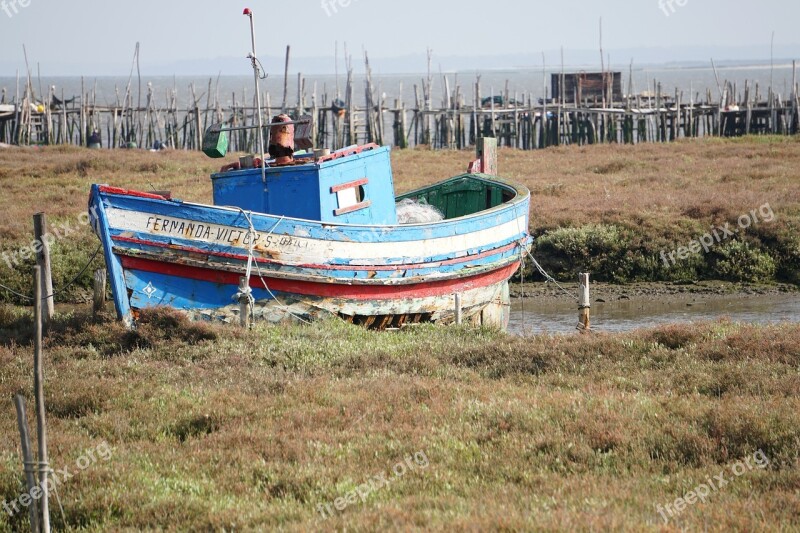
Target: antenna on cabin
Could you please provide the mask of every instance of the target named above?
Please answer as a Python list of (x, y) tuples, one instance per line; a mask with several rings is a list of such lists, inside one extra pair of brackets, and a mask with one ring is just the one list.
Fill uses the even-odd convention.
[[(266, 187), (266, 176), (267, 158), (264, 128), (262, 104), (259, 81), (266, 78), (266, 74), (260, 61), (257, 56), (256, 47), (254, 16), (253, 11), (249, 8), (245, 8), (242, 14), (250, 19), (252, 50), (246, 57), (251, 60), (253, 70), (256, 96), (258, 139), (259, 147), (262, 181)], [(236, 127), (226, 126), (222, 123), (216, 123), (208, 127), (202, 140), (202, 150), (210, 158), (222, 158), (226, 156), (230, 145), (229, 132), (255, 129), (256, 126), (248, 125)], [(277, 126), (284, 127), (298, 125), (302, 127), (295, 129), (294, 141), (295, 145), (307, 150), (313, 147), (313, 116), (303, 115), (296, 120), (280, 121)], [(228, 170), (233, 167), (228, 166)]]
[(266, 160), (264, 148), (264, 140), (263, 121), (261, 99), (261, 95), (259, 85), (259, 81), (261, 78), (261, 73), (260, 62), (257, 57), (253, 11), (249, 8), (245, 8), (242, 14), (249, 17), (251, 33), (252, 51), (247, 57), (251, 60), (254, 73), (254, 77), (256, 96), (256, 103), (258, 118), (258, 139), (261, 158), (261, 164), (262, 182), (266, 185)]

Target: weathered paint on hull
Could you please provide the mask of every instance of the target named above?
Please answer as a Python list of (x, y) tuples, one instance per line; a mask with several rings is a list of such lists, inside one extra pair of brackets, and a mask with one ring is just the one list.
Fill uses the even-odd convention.
[(274, 321), (293, 314), (307, 319), (330, 313), (372, 327), (381, 328), (422, 321), (446, 322), (454, 320), (454, 294), (461, 294), (464, 319), (503, 327), (507, 281), (519, 267), (520, 258), (530, 245), (528, 226), (529, 193), (517, 191), (515, 200), (472, 216), (429, 224), (398, 226), (333, 225), (169, 200), (156, 195), (94, 185), (90, 205), (93, 225), (103, 244), (119, 318), (130, 323), (137, 309), (167, 305), (187, 312), (195, 318), (229, 320), (238, 316), (239, 306), (234, 300), (239, 280), (252, 265), (250, 283), (256, 303), (255, 317)]
[[(515, 263), (501, 269), (468, 278), (405, 286), (399, 291), (371, 291), (365, 296), (363, 287), (356, 286), (286, 282), (282, 280), (256, 276), (250, 280), (255, 304), (253, 314), (255, 319), (276, 322), (297, 318), (311, 320), (330, 315), (338, 316), (348, 321), (381, 329), (410, 323), (427, 322), (448, 323), (454, 321), (455, 309), (454, 294), (460, 294), (463, 318), (475, 323), (503, 328), (507, 322), (507, 315), (496, 316), (482, 311), (493, 301), (504, 310), (507, 303), (507, 280), (519, 266)], [(235, 275), (195, 267), (179, 268), (169, 264), (130, 258), (122, 258), (126, 286), (131, 293), (131, 306), (136, 309), (167, 306), (186, 311), (193, 319), (232, 322), (239, 321), (240, 306), (232, 298), (238, 291)]]

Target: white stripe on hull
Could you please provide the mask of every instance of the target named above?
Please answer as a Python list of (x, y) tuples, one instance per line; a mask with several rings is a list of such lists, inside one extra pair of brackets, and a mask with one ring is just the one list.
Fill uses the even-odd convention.
[[(324, 264), (335, 258), (351, 258), (350, 265), (376, 265), (389, 264), (391, 258), (403, 258), (403, 263), (420, 262), (435, 256), (446, 256), (455, 258), (466, 255), (467, 251), (512, 239), (526, 231), (526, 218), (524, 215), (504, 224), (460, 235), (422, 240), (399, 242), (376, 242), (366, 243), (325, 240), (299, 236), (286, 237), (263, 232), (258, 234), (254, 248), (257, 254), (299, 264)], [(194, 242), (200, 249), (210, 245), (227, 246), (239, 249), (246, 255), (250, 245), (247, 231), (231, 226), (200, 222), (174, 217), (167, 217), (109, 207), (106, 211), (110, 227), (123, 232), (131, 232), (129, 236), (143, 238), (147, 236), (172, 237)], [(291, 221), (282, 221), (273, 231), (285, 230), (280, 224), (291, 225)], [(377, 227), (373, 230), (380, 235), (385, 229)]]

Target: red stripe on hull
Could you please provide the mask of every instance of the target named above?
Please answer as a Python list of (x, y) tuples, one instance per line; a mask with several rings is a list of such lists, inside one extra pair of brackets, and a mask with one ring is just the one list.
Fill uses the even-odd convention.
[[(432, 268), (463, 263), (493, 255), (503, 253), (515, 247), (519, 244), (515, 242), (504, 246), (480, 253), (442, 261), (427, 263), (415, 263), (392, 265), (329, 265), (307, 264), (291, 264), (269, 259), (253, 257), (258, 264), (271, 264), (281, 266), (290, 266), (320, 270), (372, 271), (390, 271), (402, 269)], [(121, 236), (112, 237), (113, 241), (149, 246), (173, 250), (178, 250), (190, 253), (238, 260), (246, 262), (248, 259), (248, 255), (233, 254), (222, 252), (217, 252), (184, 246), (168, 244)]]
[[(392, 286), (388, 285), (349, 285), (300, 281), (270, 278), (265, 275), (265, 280), (271, 291), (310, 296), (351, 299), (355, 300), (413, 298), (440, 296), (488, 286), (504, 281), (511, 277), (519, 266), (519, 261), (499, 269), (466, 278), (426, 282), (417, 284)], [(122, 267), (127, 269), (161, 274), (183, 278), (238, 286), (240, 275), (228, 272), (156, 261), (145, 259), (121, 256)], [(251, 288), (264, 288), (261, 280), (255, 275), (251, 280)]]
[(99, 186), (99, 192), (104, 193), (125, 196), (129, 196), (149, 199), (162, 200), (167, 200), (169, 199), (163, 196), (145, 192), (130, 190), (108, 186)]

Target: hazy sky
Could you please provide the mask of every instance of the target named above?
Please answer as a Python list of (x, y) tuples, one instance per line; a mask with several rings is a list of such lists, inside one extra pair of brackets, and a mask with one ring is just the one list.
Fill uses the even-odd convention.
[(143, 68), (181, 61), (243, 56), (249, 51), (249, 28), (241, 9), (251, 7), (255, 12), (260, 56), (280, 56), (288, 43), (297, 57), (333, 55), (334, 41), (347, 42), (356, 54), (364, 47), (376, 58), (423, 52), (429, 45), (439, 57), (541, 52), (556, 49), (597, 49), (599, 17), (603, 18), (605, 49), (694, 45), (752, 46), (768, 57), (771, 31), (775, 32), (775, 45), (796, 45), (800, 40), (795, 34), (800, 14), (800, 3), (795, 0), (763, 0), (757, 3), (734, 0), (584, 0), (540, 1), (408, 0), (393, 2), (382, 0), (323, 0), (245, 1), (209, 0), (175, 1), (138, 0), (123, 2), (108, 0), (13, 0), (0, 0), (0, 75), (13, 75), (15, 69), (23, 66), (22, 43), (26, 45), (31, 63), (41, 63), (43, 71), (56, 68), (89, 74), (127, 73), (135, 43), (140, 40)]

